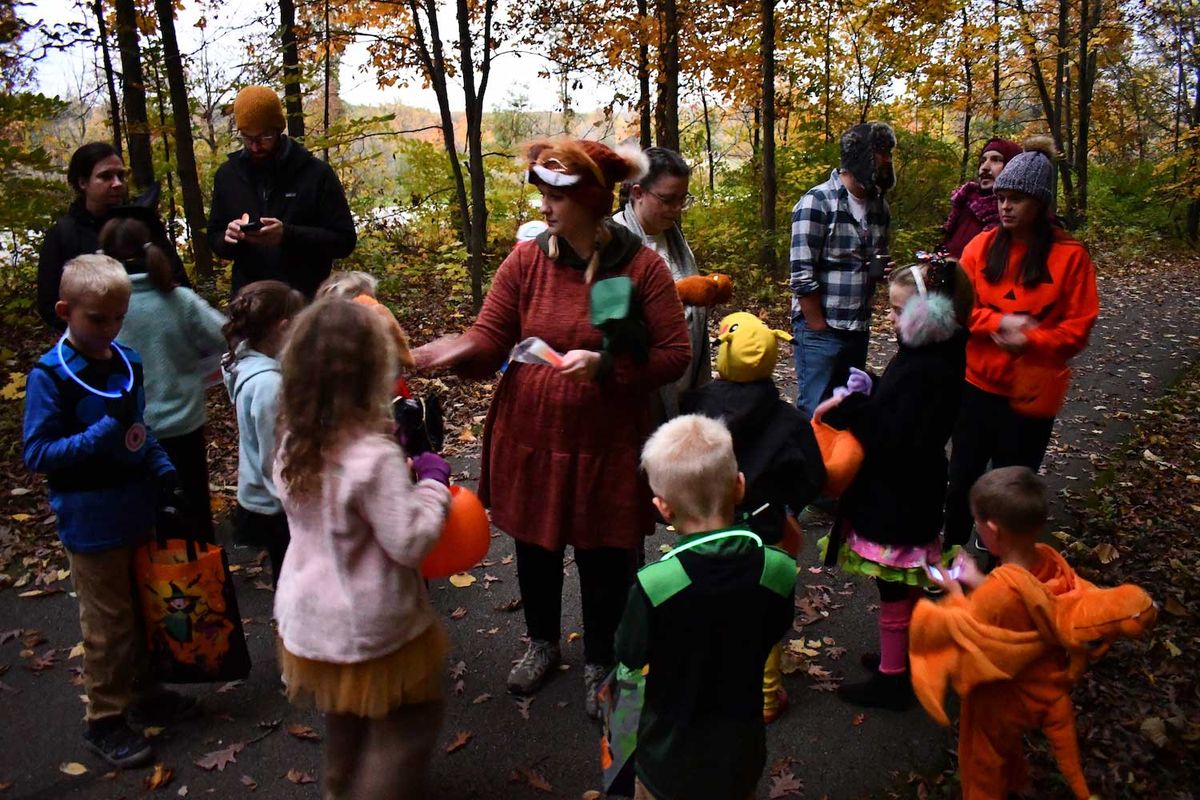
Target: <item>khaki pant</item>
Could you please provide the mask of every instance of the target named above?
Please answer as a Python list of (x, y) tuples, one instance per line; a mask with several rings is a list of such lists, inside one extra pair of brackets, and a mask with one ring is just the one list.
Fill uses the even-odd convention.
[(330, 800), (417, 800), (425, 797), (425, 783), (432, 755), (435, 749), (445, 708), (444, 701), (399, 706), (383, 719), (374, 719), (348, 714), (328, 714), (324, 761), (325, 799)]
[(140, 688), (147, 682), (147, 659), (143, 636), (136, 607), (132, 573), (134, 547), (125, 547), (98, 553), (68, 553), (73, 584), (78, 598), (84, 653), (83, 677), (87, 701), (86, 720), (92, 722), (122, 715), (133, 701)]

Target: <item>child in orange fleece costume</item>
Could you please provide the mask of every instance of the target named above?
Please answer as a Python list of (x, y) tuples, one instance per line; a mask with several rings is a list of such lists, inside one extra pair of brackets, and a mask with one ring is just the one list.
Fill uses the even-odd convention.
[[(1002, 800), (1010, 793), (1027, 787), (1028, 775), (1021, 740), (1026, 732), (1041, 729), (1051, 743), (1061, 771), (1078, 800), (1091, 797), (1082, 771), (1070, 691), (1089, 663), (1104, 653), (1114, 638), (1139, 636), (1153, 623), (1157, 613), (1150, 597), (1133, 584), (1102, 590), (1079, 577), (1057, 552), (1036, 540), (1048, 517), (1044, 484), (1026, 467), (1004, 467), (983, 475), (971, 490), (971, 506), (982, 541), (1003, 564), (985, 577), (969, 558), (962, 561), (962, 573), (955, 579), (931, 568), (931, 577), (949, 592), (943, 603), (920, 602), (914, 612), (910, 637), (910, 655), (914, 690), (929, 714), (942, 725), (950, 724), (942, 704), (948, 682), (962, 698), (958, 751), (963, 800)], [(974, 589), (967, 596), (963, 586)]]

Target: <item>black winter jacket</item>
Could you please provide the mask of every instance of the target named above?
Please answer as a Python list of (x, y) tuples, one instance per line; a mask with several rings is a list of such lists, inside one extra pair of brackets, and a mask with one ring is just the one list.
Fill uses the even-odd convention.
[[(234, 152), (216, 172), (208, 228), (209, 243), (213, 252), (224, 258), (233, 260), (231, 292), (235, 293), (246, 284), (259, 280), (274, 279), (284, 281), (311, 298), (320, 284), (330, 275), (334, 259), (349, 256), (356, 244), (355, 226), (341, 183), (331, 168), (290, 138), (282, 137), (276, 157), (261, 167), (253, 165), (245, 150)], [(277, 218), (284, 223), (283, 243), (278, 247), (262, 247), (243, 242), (233, 245), (225, 243), (224, 235), (229, 222), (238, 218), (246, 212), (252, 220), (267, 217)]]
[(746, 495), (737, 510), (739, 521), (743, 513), (752, 514), (765, 504), (770, 506), (750, 519), (749, 526), (769, 545), (781, 540), (787, 507), (797, 514), (816, 497), (826, 477), (823, 461), (809, 421), (796, 407), (782, 399), (772, 379), (745, 383), (717, 380), (680, 396), (680, 413), (695, 413), (723, 420), (731, 432), (738, 468), (745, 475)]
[(920, 546), (935, 540), (942, 528), (947, 475), (946, 444), (952, 432), (960, 406), (965, 370), (967, 332), (960, 330), (950, 340), (914, 348), (902, 344), (867, 400), (844, 400), (838, 414), (862, 445), (866, 457), (851, 487), (842, 497), (840, 509), (859, 535), (886, 545)]
[(137, 199), (130, 205), (117, 207), (108, 216), (101, 218), (91, 214), (81, 199), (77, 199), (47, 233), (40, 252), (37, 279), (37, 310), (44, 322), (56, 331), (65, 331), (65, 323), (55, 315), (54, 307), (59, 297), (59, 285), (66, 262), (79, 255), (97, 252), (99, 248), (99, 233), (104, 224), (113, 216), (134, 216), (147, 224), (151, 231), (153, 241), (165, 251), (171, 261), (173, 275), (177, 284), (190, 288), (191, 284), (183, 264), (173, 244), (168, 238), (165, 226), (152, 209), (139, 206)]

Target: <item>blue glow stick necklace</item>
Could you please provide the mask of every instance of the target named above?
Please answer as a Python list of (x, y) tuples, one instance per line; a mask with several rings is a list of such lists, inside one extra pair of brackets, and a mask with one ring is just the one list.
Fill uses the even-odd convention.
[(128, 380), (123, 391), (110, 392), (97, 389), (91, 386), (81, 379), (68, 367), (63, 352), (63, 345), (67, 338), (67, 334), (63, 334), (57, 344), (56, 350), (59, 363), (68, 376), (87, 391), (98, 396), (110, 399), (119, 399), (123, 393), (131, 391), (134, 384), (134, 372), (131, 364), (119, 346), (112, 346), (113, 350), (120, 356), (128, 371)]

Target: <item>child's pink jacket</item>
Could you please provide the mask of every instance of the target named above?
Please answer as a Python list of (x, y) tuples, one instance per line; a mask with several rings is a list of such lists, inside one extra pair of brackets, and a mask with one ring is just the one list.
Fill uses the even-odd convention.
[[(288, 518), (291, 540), (283, 564), (275, 600), (275, 614), (282, 643), (290, 653), (304, 658), (335, 663), (359, 663), (392, 653), (424, 632), (435, 619), (419, 566), (440, 535), (450, 496), (445, 486), (429, 479), (413, 484), (403, 451), (388, 435), (370, 433), (350, 442), (327, 458), (320, 497), (300, 503), (280, 484), (281, 498)], [(275, 474), (279, 476), (281, 467), (277, 460)]]

